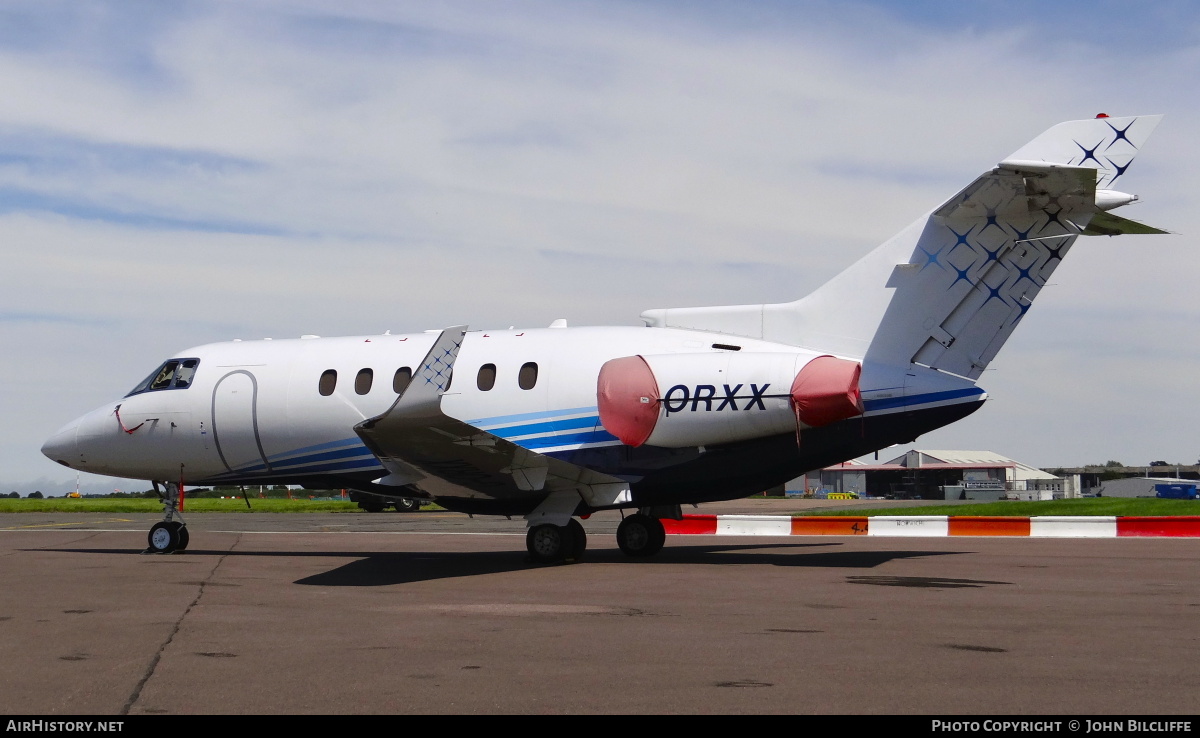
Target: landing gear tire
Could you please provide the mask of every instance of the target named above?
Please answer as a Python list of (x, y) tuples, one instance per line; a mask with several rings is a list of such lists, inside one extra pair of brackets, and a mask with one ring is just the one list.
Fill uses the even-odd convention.
[(660, 552), (665, 543), (665, 530), (660, 520), (644, 514), (638, 513), (624, 519), (617, 529), (617, 543), (622, 552), (631, 557), (650, 557)]
[(183, 523), (177, 522), (173, 522), (172, 525), (176, 526), (179, 539), (179, 542), (176, 548), (176, 551), (182, 551), (186, 550), (190, 541), (190, 535), (187, 528)]
[(393, 504), (396, 512), (415, 512), (419, 510), (420, 504), (418, 500), (407, 498), (402, 498)]
[(587, 536), (583, 527), (580, 522), (573, 517), (565, 528), (573, 535), (575, 542), (575, 549), (571, 558), (578, 560), (582, 559), (587, 546)]
[(542, 524), (531, 527), (527, 534), (527, 549), (533, 563), (547, 564), (578, 560), (586, 546), (586, 536), (581, 525), (573, 518), (567, 526), (560, 526), (549, 524)]
[(181, 536), (180, 530), (182, 526), (177, 523), (164, 521), (155, 524), (150, 530), (148, 536), (148, 550), (154, 553), (171, 553), (180, 548)]

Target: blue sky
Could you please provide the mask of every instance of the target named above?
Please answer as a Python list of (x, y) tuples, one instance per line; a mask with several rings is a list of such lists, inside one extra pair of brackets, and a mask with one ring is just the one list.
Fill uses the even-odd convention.
[(921, 439), (922, 447), (991, 449), (1032, 464), (1195, 462), (1200, 452), (1194, 425), (1200, 388), (1195, 299), (1197, 213), (1192, 175), (1200, 166), (1194, 122), (1200, 82), (1200, 12), (1190, 3), (622, 3), (260, 2), (8, 2), (0, 15), (0, 244), (6, 263), (0, 279), (0, 413), (0, 476), (11, 488), (74, 483), (74, 476), (37, 453), (43, 438), (75, 416), (122, 394), (160, 361), (188, 346), (240, 337), (356, 334), (469, 325), (635, 324), (644, 308), (791, 300), (805, 294), (1055, 122), (1097, 114), (1167, 114), (1127, 181), (1145, 199), (1126, 214), (1184, 235), (1087, 240), (1076, 249), (982, 381), (994, 400), (965, 422)]

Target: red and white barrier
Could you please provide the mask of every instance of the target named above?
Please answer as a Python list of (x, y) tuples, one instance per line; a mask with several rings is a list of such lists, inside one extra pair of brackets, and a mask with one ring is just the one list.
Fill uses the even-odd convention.
[(662, 519), (667, 534), (687, 535), (786, 536), (861, 535), (896, 537), (991, 536), (1077, 538), (1147, 537), (1200, 537), (1200, 516), (1147, 517), (1081, 516), (988, 517), (976, 516), (835, 516), (689, 515), (680, 520)]
[(914, 516), (881, 516), (868, 518), (868, 535), (873, 536), (906, 537), (943, 537), (949, 535), (949, 518), (945, 516)]
[(1030, 517), (1030, 537), (1111, 538), (1118, 536), (1117, 520), (1116, 516), (1045, 516), (1045, 517)]

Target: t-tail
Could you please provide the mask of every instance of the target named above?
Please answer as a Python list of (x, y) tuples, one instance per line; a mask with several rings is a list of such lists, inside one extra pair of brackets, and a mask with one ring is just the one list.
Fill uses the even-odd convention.
[(927, 374), (961, 378), (963, 387), (972, 386), (1025, 315), (1078, 236), (1166, 233), (1113, 214), (1112, 210), (1138, 198), (1118, 191), (1132, 162), (1162, 116), (1100, 117), (1055, 125), (808, 296), (791, 303), (646, 311), (642, 317), (649, 325), (697, 329), (756, 337), (863, 361), (864, 388), (885, 386), (887, 376)]

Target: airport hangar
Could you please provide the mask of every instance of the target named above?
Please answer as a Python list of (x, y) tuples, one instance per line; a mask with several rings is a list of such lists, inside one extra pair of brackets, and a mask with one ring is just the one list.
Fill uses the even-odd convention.
[(1154, 484), (1200, 479), (1200, 465), (1182, 466), (1115, 467), (1095, 466), (1042, 470), (990, 451), (944, 450), (923, 450), (913, 449), (881, 464), (854, 460), (811, 472), (790, 481), (784, 487), (787, 496), (908, 498), (915, 499), (962, 499), (981, 500), (1010, 499), (1041, 500), (1087, 496), (1154, 497)]

